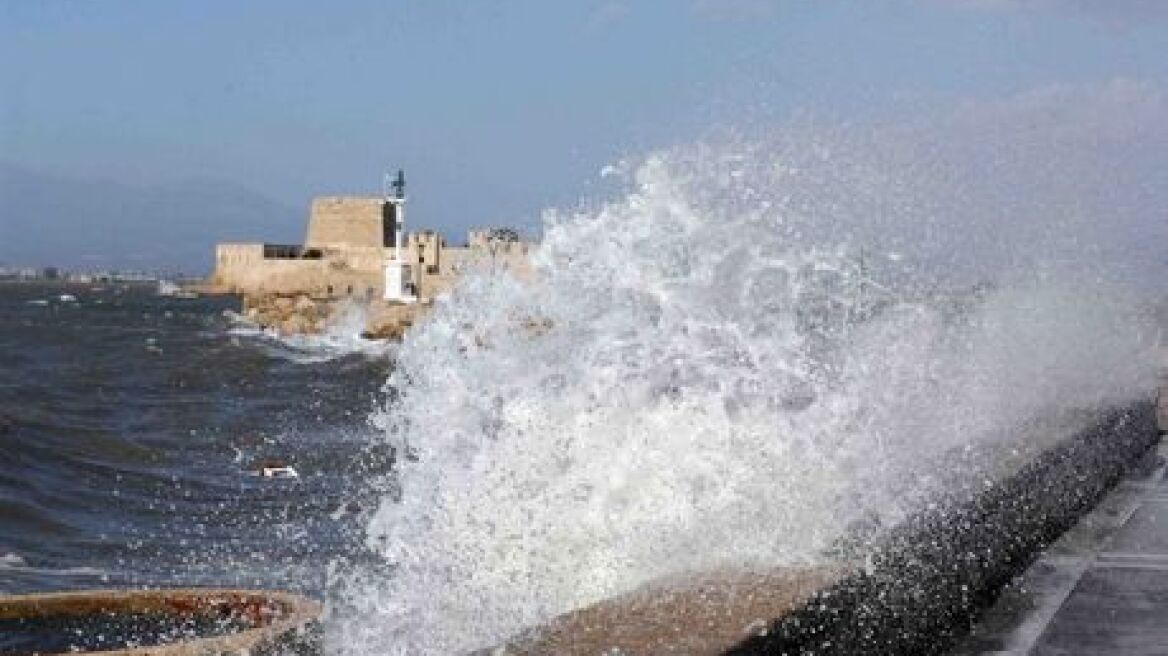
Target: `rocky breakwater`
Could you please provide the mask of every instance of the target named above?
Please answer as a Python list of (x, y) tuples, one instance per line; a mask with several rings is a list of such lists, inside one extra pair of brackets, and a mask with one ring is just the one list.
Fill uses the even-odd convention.
[(243, 300), (243, 316), (249, 321), (261, 327), (274, 330), (284, 335), (303, 334), (318, 334), (325, 331), (335, 313), (334, 304), (327, 300), (318, 300), (305, 295), (273, 295), (246, 295)]
[(242, 316), (249, 322), (259, 327), (277, 332), (281, 335), (318, 335), (340, 327), (358, 332), (366, 339), (387, 339), (400, 340), (408, 329), (418, 321), (430, 308), (431, 304), (398, 304), (379, 300), (363, 301), (353, 299), (319, 298), (303, 294), (258, 294), (244, 296)]
[(424, 317), (432, 307), (432, 303), (400, 304), (382, 302), (378, 301), (371, 304), (367, 309), (365, 317), (365, 327), (361, 337), (369, 339), (386, 339), (399, 340), (403, 338), (408, 329)]

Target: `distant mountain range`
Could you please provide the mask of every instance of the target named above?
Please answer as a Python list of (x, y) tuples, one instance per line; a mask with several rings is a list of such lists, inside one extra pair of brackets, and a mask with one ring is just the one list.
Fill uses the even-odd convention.
[(213, 267), (213, 245), (220, 241), (258, 241), (298, 243), (303, 239), (306, 209), (293, 207), (230, 181), (207, 178), (181, 180), (165, 184), (138, 186), (119, 182), (50, 175), (0, 163), (0, 263), (42, 266), (51, 264), (77, 270), (113, 268), (206, 273)]

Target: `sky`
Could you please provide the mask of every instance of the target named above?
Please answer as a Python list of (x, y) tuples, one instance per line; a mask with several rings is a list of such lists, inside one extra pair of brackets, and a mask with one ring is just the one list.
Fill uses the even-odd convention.
[[(473, 225), (508, 224), (536, 234), (541, 209), (569, 205), (595, 192), (599, 171), (609, 162), (694, 140), (720, 128), (766, 124), (804, 112), (854, 120), (892, 109), (1011, 97), (1054, 86), (1106, 85), (1125, 79), (1157, 91), (1168, 83), (1168, 3), (1157, 0), (506, 0), (493, 1), (310, 0), (0, 0), (0, 173), (21, 178), (0, 189), (0, 262), (48, 263), (158, 266), (168, 250), (183, 250), (176, 265), (197, 270), (204, 245), (221, 237), (295, 241), (301, 237), (311, 196), (379, 192), (383, 171), (406, 169), (413, 226), (436, 227), (456, 239)], [(119, 213), (123, 195), (145, 189), (161, 198), (177, 187), (189, 201), (205, 194), (211, 212), (228, 203), (231, 229), (209, 220), (206, 235), (189, 226), (172, 243), (161, 229), (146, 240), (132, 238), (144, 221), (165, 221), (165, 200)], [(58, 193), (109, 194), (104, 211), (88, 219), (75, 204), (29, 202)], [(80, 230), (77, 245), (54, 249), (54, 235), (86, 221), (101, 221), (102, 241)], [(18, 239), (17, 223), (42, 220), (45, 233)], [(180, 220), (200, 223), (189, 210)]]

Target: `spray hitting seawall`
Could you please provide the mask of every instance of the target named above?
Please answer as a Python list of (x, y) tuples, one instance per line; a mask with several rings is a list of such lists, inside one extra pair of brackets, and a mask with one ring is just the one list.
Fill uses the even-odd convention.
[[(1123, 294), (1095, 282), (1010, 270), (997, 277), (1003, 284), (944, 294), (919, 285), (945, 276), (911, 271), (860, 223), (868, 210), (899, 246), (909, 246), (923, 216), (937, 235), (951, 201), (930, 193), (929, 171), (958, 171), (907, 158), (903, 132), (884, 149), (878, 129), (861, 138), (803, 126), (758, 140), (726, 138), (655, 154), (630, 167), (625, 196), (593, 210), (549, 215), (534, 283), (488, 273), (470, 277), (406, 342), (389, 383), (394, 400), (376, 419), (400, 454), (398, 479), (369, 524), (369, 544), (388, 567), (355, 569), (338, 579), (328, 642), (336, 653), (455, 653), (486, 646), (567, 610), (679, 573), (819, 563), (859, 526), (880, 530), (921, 506), (939, 487), (981, 480), (1034, 446), (1020, 439), (1025, 424), (1140, 395), (1150, 381), (1141, 315)], [(876, 289), (858, 262), (859, 245), (874, 244), (867, 262), (892, 289)], [(954, 453), (980, 452), (978, 467), (956, 470), (944, 464)], [(934, 262), (940, 250), (924, 250), (903, 261)]]

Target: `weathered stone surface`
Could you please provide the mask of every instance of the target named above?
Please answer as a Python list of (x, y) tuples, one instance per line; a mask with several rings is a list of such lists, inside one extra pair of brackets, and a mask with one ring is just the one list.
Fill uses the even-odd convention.
[(385, 215), (393, 209), (381, 197), (329, 196), (315, 198), (312, 203), (305, 245), (310, 248), (338, 248), (353, 247), (376, 248), (392, 245), (392, 231), (387, 234), (386, 221), (393, 221)]
[[(275, 330), (282, 335), (321, 334), (354, 309), (354, 305), (350, 302), (325, 298), (316, 300), (307, 295), (288, 296), (272, 294), (249, 294), (244, 297), (244, 316), (250, 321), (261, 327)], [(368, 339), (382, 339), (401, 340), (410, 327), (432, 308), (429, 304), (420, 303), (405, 305), (375, 300), (357, 307), (365, 313), (366, 321), (362, 336)]]
[[(61, 622), (84, 625), (92, 623), (94, 635), (80, 635), (76, 638), (97, 638), (103, 624), (115, 623), (118, 617), (170, 618), (227, 622), (238, 631), (226, 635), (190, 638), (176, 642), (134, 648), (127, 645), (117, 649), (94, 652), (111, 656), (202, 656), (214, 654), (249, 654), (253, 656), (268, 656), (319, 653), (319, 629), (317, 622), (322, 609), (318, 603), (298, 596), (280, 592), (191, 588), (170, 590), (113, 590), (19, 595), (0, 597), (0, 623), (27, 627), (25, 632), (30, 640), (56, 642), (69, 637), (35, 629), (38, 623), (51, 626)], [(45, 653), (45, 645), (9, 644), (4, 653)], [(10, 629), (0, 640), (19, 643), (22, 635)]]
[(495, 652), (510, 656), (532, 656), (546, 654), (574, 656), (615, 653), (634, 655), (678, 654), (700, 656), (721, 654), (743, 640), (766, 631), (772, 618), (788, 613), (821, 589), (838, 580), (842, 573), (834, 570), (793, 568), (766, 572), (730, 571), (653, 584), (631, 593), (561, 616), (547, 626), (517, 639), (505, 648)]
[(400, 340), (410, 328), (422, 319), (431, 309), (431, 305), (419, 303), (407, 305), (403, 304), (377, 303), (370, 306), (367, 317), (365, 335), (371, 339), (385, 339)]
[(280, 332), (285, 335), (293, 335), (310, 334), (310, 324), (308, 319), (301, 315), (293, 315), (285, 317), (280, 323), (279, 328)]

